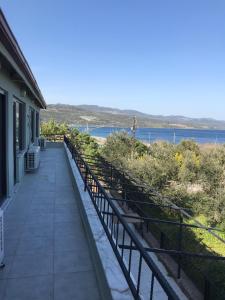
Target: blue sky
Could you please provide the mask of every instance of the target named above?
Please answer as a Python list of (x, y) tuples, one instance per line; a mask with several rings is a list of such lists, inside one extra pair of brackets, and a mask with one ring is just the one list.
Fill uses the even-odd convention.
[(174, 115), (176, 114), (194, 117), (211, 117), (219, 119), (225, 119), (225, 0), (84, 0), (0, 0), (1, 6), (14, 33), (36, 77), (47, 103), (92, 104), (129, 109), (135, 109), (152, 114)]

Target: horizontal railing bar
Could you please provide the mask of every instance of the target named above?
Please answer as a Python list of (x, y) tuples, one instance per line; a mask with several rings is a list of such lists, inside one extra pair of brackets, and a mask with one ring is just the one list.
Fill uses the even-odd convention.
[[(151, 223), (161, 223), (173, 225), (187, 227), (195, 228), (200, 229), (208, 230), (212, 230), (213, 228), (202, 227), (198, 225), (184, 223), (173, 221), (166, 220), (154, 218), (138, 216), (133, 215), (135, 216), (125, 214), (121, 214), (122, 217), (126, 218), (130, 218), (134, 219), (147, 221)], [(114, 215), (111, 213), (107, 212), (103, 212), (101, 213), (105, 214)]]
[[(186, 256), (199, 258), (216, 260), (225, 261), (225, 257), (224, 256), (220, 256), (208, 255), (201, 253), (195, 253), (182, 251), (165, 249), (155, 248), (151, 248), (145, 247), (145, 250), (149, 252), (172, 255), (179, 256)], [(139, 250), (135, 248), (137, 247), (126, 245), (119, 245), (119, 247), (124, 249), (131, 250), (129, 249), (135, 250)]]
[(187, 209), (185, 208), (179, 207), (175, 207), (168, 205), (157, 204), (144, 201), (138, 201), (126, 199), (122, 199), (113, 197), (112, 199), (116, 201), (123, 202), (127, 202), (131, 203), (140, 204), (146, 205), (159, 207), (172, 209), (175, 210), (179, 211), (183, 209)]

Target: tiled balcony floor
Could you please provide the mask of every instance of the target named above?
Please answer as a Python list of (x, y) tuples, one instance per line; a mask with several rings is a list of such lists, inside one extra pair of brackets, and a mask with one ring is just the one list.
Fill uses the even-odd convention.
[(26, 175), (15, 198), (5, 212), (5, 261), (6, 267), (0, 271), (0, 300), (74, 300), (100, 299), (96, 278), (84, 230), (81, 221), (73, 190), (65, 155), (63, 148), (51, 148), (46, 151), (41, 153), (41, 163), (38, 172)]

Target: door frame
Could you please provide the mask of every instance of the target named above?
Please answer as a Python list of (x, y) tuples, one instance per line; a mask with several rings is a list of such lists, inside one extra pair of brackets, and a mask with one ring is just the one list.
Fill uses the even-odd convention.
[(16, 141), (16, 103), (17, 102), (13, 101), (13, 167), (14, 185), (16, 184), (17, 180), (17, 164), (16, 160), (17, 158)]
[(5, 179), (3, 183), (4, 187), (4, 192), (3, 199), (0, 199), (4, 201), (5, 197), (6, 199), (8, 195), (8, 163), (7, 165), (8, 157), (7, 149), (8, 141), (8, 125), (7, 127), (8, 119), (8, 109), (7, 92), (3, 89), (0, 86), (0, 95), (3, 96), (5, 117), (4, 120), (3, 129), (4, 127), (4, 134), (3, 138), (5, 143), (4, 152), (5, 160), (4, 167), (4, 171)]

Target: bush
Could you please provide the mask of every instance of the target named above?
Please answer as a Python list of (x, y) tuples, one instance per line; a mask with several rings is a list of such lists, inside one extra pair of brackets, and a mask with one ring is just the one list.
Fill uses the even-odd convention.
[(178, 169), (179, 165), (177, 161), (175, 156), (176, 150), (175, 146), (166, 142), (162, 142), (158, 143), (155, 143), (151, 146), (149, 155), (155, 158), (165, 174), (166, 174), (167, 179), (167, 183), (172, 180), (172, 181), (177, 180), (178, 173)]
[(182, 183), (186, 183), (190, 182), (192, 183), (199, 179), (198, 178), (200, 165), (199, 157), (196, 154), (196, 153), (190, 150), (186, 150), (180, 154), (178, 158), (177, 159), (177, 155), (176, 158), (180, 166), (178, 174), (178, 178)]
[(94, 138), (92, 138), (89, 134), (85, 133), (82, 133), (74, 129), (71, 132), (71, 140), (78, 150), (85, 155), (90, 156), (95, 156), (99, 155), (99, 147), (97, 143)]
[(211, 194), (218, 188), (224, 185), (224, 164), (220, 161), (219, 157), (215, 157), (214, 152), (207, 152), (202, 154), (201, 158), (200, 169), (200, 177), (203, 183), (205, 190)]
[[(225, 146), (217, 146), (209, 148), (199, 147), (199, 145), (193, 141), (183, 141), (179, 144), (175, 145), (165, 142), (158, 142), (153, 144), (148, 148), (143, 143), (136, 141), (126, 133), (113, 133), (107, 140), (102, 149), (102, 153), (106, 159), (121, 167), (135, 178), (155, 189), (167, 196), (178, 205), (184, 206), (192, 209), (196, 215), (204, 213), (208, 220), (212, 224), (223, 224), (224, 212), (222, 204), (225, 200), (221, 191), (225, 191), (225, 182), (224, 178), (225, 170)], [(198, 186), (197, 192), (192, 188)]]
[(205, 216), (206, 214), (208, 220), (211, 225), (215, 225), (219, 224), (222, 229), (224, 230), (225, 228), (225, 204), (224, 206), (225, 200), (225, 189), (223, 188), (221, 189), (217, 189), (214, 196), (208, 199), (209, 200), (205, 203), (204, 204), (205, 210), (204, 208)]
[(142, 143), (136, 140), (125, 132), (119, 132), (111, 134), (109, 137), (108, 136), (106, 142), (102, 148), (101, 154), (109, 161), (114, 163), (114, 164), (118, 166), (122, 166), (126, 160), (130, 159), (134, 159), (142, 156), (146, 153), (148, 152), (148, 147)]
[(177, 148), (177, 152), (182, 153), (188, 150), (189, 151), (190, 151), (196, 154), (196, 156), (200, 155), (200, 149), (198, 145), (195, 141), (189, 140), (184, 140), (182, 141), (178, 144), (176, 148)]
[(163, 188), (167, 183), (170, 177), (169, 174), (169, 169), (166, 169), (156, 158), (146, 155), (141, 158), (133, 160), (131, 159), (127, 161), (127, 169), (132, 176), (133, 177), (138, 179), (139, 181), (147, 183), (150, 187), (155, 187), (153, 188), (159, 189)]
[(68, 125), (65, 123), (58, 123), (53, 119), (52, 119), (47, 122), (42, 122), (41, 125), (41, 135), (45, 136), (52, 135), (64, 135), (68, 133), (69, 129)]

